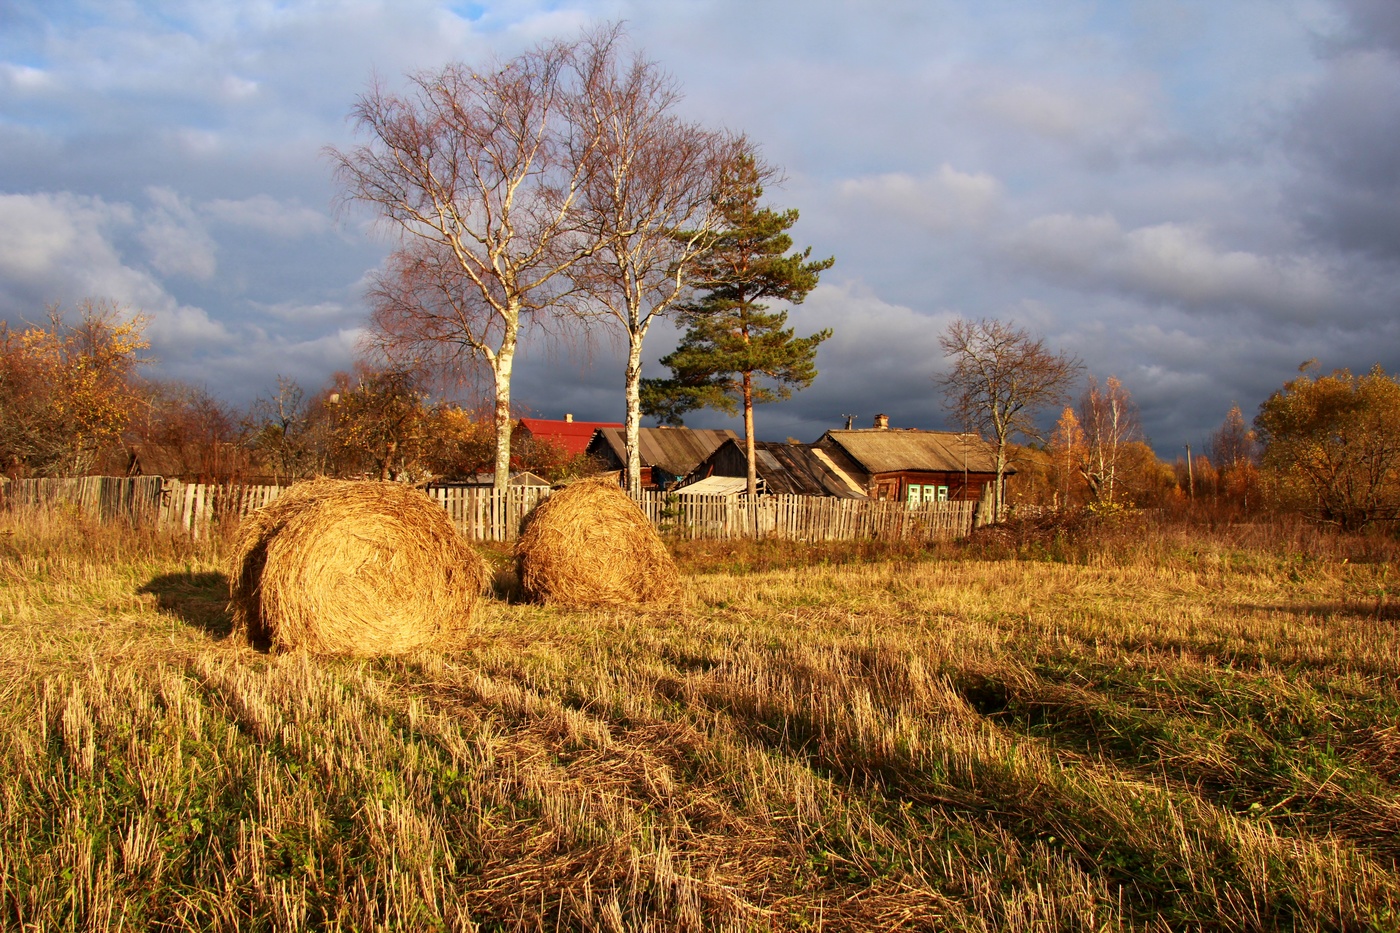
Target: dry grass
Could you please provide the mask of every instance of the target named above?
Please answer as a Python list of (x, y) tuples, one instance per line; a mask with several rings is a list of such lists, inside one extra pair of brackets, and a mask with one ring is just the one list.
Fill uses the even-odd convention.
[(788, 565), (754, 572), (689, 568), (680, 608), (573, 611), (491, 602), (463, 649), (371, 661), (262, 655), (225, 638), (218, 542), (204, 550), (56, 518), (48, 526), (0, 525), (0, 763), (0, 926), (13, 929), (812, 930), (1385, 930), (1400, 924), (1400, 643), (1387, 566), (1201, 541), (1150, 560), (996, 561), (790, 550)]

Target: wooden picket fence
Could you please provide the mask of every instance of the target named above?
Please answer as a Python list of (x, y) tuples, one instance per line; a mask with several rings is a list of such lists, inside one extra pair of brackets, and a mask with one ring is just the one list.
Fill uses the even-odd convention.
[[(977, 504), (970, 502), (927, 503), (912, 507), (900, 502), (772, 495), (753, 502), (730, 496), (686, 496), (646, 491), (637, 503), (662, 533), (683, 538), (733, 539), (757, 535), (810, 542), (867, 539), (943, 540), (965, 536), (973, 527)], [(180, 529), (196, 540), (275, 500), (283, 487), (260, 485), (196, 484), (158, 477), (80, 477), (76, 478), (7, 480), (0, 484), (0, 502), (9, 507), (66, 505), (101, 519)], [(489, 488), (448, 487), (425, 488), (425, 493), (446, 510), (456, 526), (472, 541), (511, 541), (518, 535), (522, 519), (551, 490), (538, 487), (511, 488), (499, 495)]]
[(963, 537), (973, 528), (976, 502), (927, 503), (912, 507), (900, 502), (783, 495), (765, 496), (754, 502), (736, 496), (678, 496), (655, 492), (643, 492), (639, 505), (658, 528), (681, 537), (730, 539), (754, 536), (756, 523), (758, 536), (814, 542), (873, 538), (939, 540)]
[(0, 501), (11, 506), (43, 507), (65, 505), (104, 520), (125, 519), (138, 524), (162, 522), (165, 482), (160, 476), (127, 478), (85, 476), (68, 478), (20, 479), (0, 479)]
[(542, 499), (547, 497), (551, 490), (547, 487), (510, 487), (499, 495), (491, 488), (467, 487), (429, 487), (424, 490), (430, 498), (444, 507), (455, 524), (472, 541), (510, 541), (516, 538), (525, 515)]

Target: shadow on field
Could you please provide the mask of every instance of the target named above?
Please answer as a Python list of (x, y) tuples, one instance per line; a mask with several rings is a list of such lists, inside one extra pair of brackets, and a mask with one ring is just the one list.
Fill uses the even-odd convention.
[(191, 626), (202, 629), (219, 640), (230, 636), (232, 629), (232, 618), (228, 608), (229, 581), (227, 575), (221, 572), (185, 572), (159, 575), (137, 590), (142, 594), (155, 595), (159, 608), (173, 614)]
[(1262, 614), (1284, 613), (1292, 615), (1317, 617), (1324, 620), (1387, 621), (1400, 621), (1400, 601), (1384, 597), (1374, 597), (1345, 602), (1282, 604), (1265, 604), (1249, 605), (1243, 608)]

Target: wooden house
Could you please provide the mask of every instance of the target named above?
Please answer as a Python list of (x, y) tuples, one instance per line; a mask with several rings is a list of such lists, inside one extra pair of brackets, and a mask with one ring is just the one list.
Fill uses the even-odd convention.
[[(755, 442), (755, 464), (760, 494), (818, 496), (867, 499), (864, 487), (835, 465), (826, 451), (810, 444)], [(707, 486), (729, 489), (730, 485), (713, 482), (718, 478), (742, 478), (737, 492), (747, 492), (747, 453), (743, 441), (737, 438), (724, 442), (692, 471), (676, 488), (678, 492), (697, 491)]]
[[(872, 498), (910, 502), (979, 500), (985, 487), (994, 485), (996, 478), (995, 447), (975, 433), (942, 432), (911, 429), (891, 430), (884, 416), (876, 416), (876, 427), (866, 429), (829, 430), (813, 446), (823, 450), (835, 466), (847, 475)], [(1016, 471), (1008, 466), (1005, 472), (1010, 475)]]
[[(639, 450), (642, 468), (641, 484), (643, 488), (666, 489), (690, 472), (725, 441), (737, 439), (737, 435), (729, 429), (692, 429), (681, 427), (644, 427), (640, 429)], [(595, 431), (586, 451), (598, 460), (605, 471), (626, 470), (625, 430), (621, 427), (604, 427)]]

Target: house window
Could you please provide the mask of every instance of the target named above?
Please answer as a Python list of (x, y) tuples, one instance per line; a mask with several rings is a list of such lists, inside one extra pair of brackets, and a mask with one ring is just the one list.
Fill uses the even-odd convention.
[(907, 489), (906, 497), (907, 503), (911, 508), (925, 503), (940, 502), (946, 502), (949, 498), (949, 487), (945, 485), (922, 484), (910, 483)]

